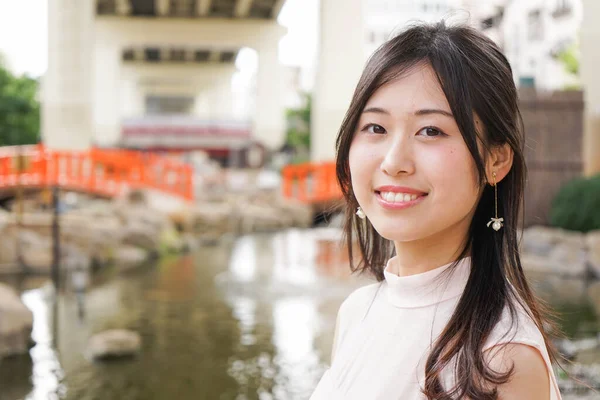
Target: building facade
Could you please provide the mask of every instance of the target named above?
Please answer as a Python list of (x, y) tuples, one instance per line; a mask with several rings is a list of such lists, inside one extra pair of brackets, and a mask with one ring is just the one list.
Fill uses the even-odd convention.
[[(241, 149), (252, 141), (259, 142), (268, 148), (276, 148), (283, 142), (285, 130), (285, 112), (282, 99), (284, 74), (278, 58), (278, 43), (287, 30), (276, 22), (285, 0), (53, 0), (48, 3), (48, 69), (43, 81), (42, 106), (42, 138), (50, 148), (85, 149), (93, 145), (111, 147), (115, 146), (172, 150), (200, 149), (217, 152)], [(258, 55), (254, 109), (251, 114), (242, 114), (236, 111), (231, 81), (236, 70), (235, 59), (242, 48), (252, 48)]]
[(577, 75), (569, 72), (561, 59), (571, 56), (575, 59), (579, 59), (579, 38), (583, 15), (582, 0), (523, 0), (515, 1), (505, 0), (496, 2), (494, 7), (488, 8), (487, 12), (479, 15), (479, 27), (501, 46), (512, 66), (515, 80), (518, 86), (534, 87), (539, 90), (560, 90), (571, 87), (577, 87), (580, 83)]

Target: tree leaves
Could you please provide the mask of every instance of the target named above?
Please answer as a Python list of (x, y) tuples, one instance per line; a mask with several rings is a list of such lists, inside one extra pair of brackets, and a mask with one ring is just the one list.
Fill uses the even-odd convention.
[(37, 97), (39, 85), (38, 80), (25, 75), (19, 76), (14, 75), (2, 64), (0, 59), (0, 146), (28, 144), (33, 144), (39, 142), (40, 122), (40, 105)]

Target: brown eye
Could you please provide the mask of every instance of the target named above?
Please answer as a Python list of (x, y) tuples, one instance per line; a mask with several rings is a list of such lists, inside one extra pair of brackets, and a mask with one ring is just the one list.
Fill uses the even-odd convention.
[(378, 134), (382, 134), (386, 133), (385, 129), (381, 126), (376, 124), (367, 124), (363, 130), (363, 131), (367, 131), (369, 133)]
[(419, 131), (419, 135), (422, 136), (431, 137), (446, 136), (443, 132), (438, 129), (434, 127), (425, 127)]

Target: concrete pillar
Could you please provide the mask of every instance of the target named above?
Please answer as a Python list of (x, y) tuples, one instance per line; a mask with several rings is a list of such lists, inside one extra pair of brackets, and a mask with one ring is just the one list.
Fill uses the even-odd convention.
[(600, 64), (600, 48), (597, 46), (600, 41), (600, 24), (597, 23), (600, 19), (600, 2), (596, 0), (583, 0), (583, 19), (581, 29), (581, 74), (584, 93), (585, 108), (584, 119), (584, 136), (583, 145), (584, 173), (588, 176), (594, 175), (600, 173), (600, 75), (598, 75), (598, 67)]
[(195, 98), (194, 111), (194, 116), (201, 119), (208, 120), (210, 119), (210, 97), (207, 90), (202, 90), (197, 94)]
[(362, 0), (321, 0), (320, 11), (320, 29), (319, 52), (311, 117), (311, 160), (316, 161), (334, 160), (335, 155), (335, 139), (340, 126), (365, 63), (363, 7)]
[(95, 0), (53, 0), (48, 2), (48, 66), (44, 81), (44, 87), (42, 103), (42, 140), (49, 148), (66, 149), (84, 149), (90, 146), (92, 138), (92, 51), (94, 39)]
[(130, 78), (121, 80), (120, 87), (120, 97), (119, 95), (120, 104), (121, 118), (139, 117), (143, 115), (145, 111), (144, 97), (140, 90), (137, 80)]
[(95, 46), (93, 75), (94, 73), (94, 142), (101, 146), (115, 146), (120, 139), (121, 133), (121, 119), (122, 112), (119, 105), (123, 104), (119, 98), (120, 91), (119, 84), (121, 80), (120, 67), (121, 69), (121, 48), (118, 42), (109, 38), (105, 40), (98, 38)]
[(256, 110), (253, 127), (254, 138), (271, 150), (276, 149), (284, 144), (286, 126), (284, 96), (284, 72), (278, 58), (278, 44), (283, 32), (283, 28), (276, 24), (274, 29), (269, 29), (269, 36), (264, 38), (257, 49), (258, 55)]
[(233, 66), (229, 68), (225, 68), (217, 74), (213, 75), (213, 83), (211, 87), (211, 113), (212, 119), (222, 121), (229, 121), (233, 119), (233, 93), (231, 81), (236, 68)]

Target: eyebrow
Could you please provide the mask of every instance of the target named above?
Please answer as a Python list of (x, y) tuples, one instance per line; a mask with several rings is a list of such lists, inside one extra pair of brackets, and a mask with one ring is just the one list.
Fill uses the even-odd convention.
[[(444, 110), (438, 109), (422, 109), (414, 112), (414, 115), (419, 116), (429, 115), (434, 114), (439, 114), (450, 118), (454, 118), (452, 113)], [(363, 113), (371, 113), (391, 115), (388, 110), (378, 107), (369, 107), (364, 110)]]

